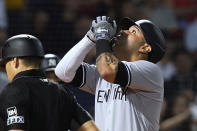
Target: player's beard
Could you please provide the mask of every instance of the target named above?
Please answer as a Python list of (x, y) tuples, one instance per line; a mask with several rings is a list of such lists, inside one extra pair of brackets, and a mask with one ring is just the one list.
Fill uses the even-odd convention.
[(119, 40), (115, 39), (114, 42), (112, 49), (114, 53), (115, 56), (120, 60), (127, 60), (127, 54), (128, 56), (127, 52), (128, 54), (127, 40), (128, 39), (123, 39)]

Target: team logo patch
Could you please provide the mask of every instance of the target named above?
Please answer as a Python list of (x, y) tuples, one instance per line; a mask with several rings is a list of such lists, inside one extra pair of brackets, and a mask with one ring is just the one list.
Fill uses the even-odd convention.
[(11, 108), (7, 108), (7, 111), (8, 117), (17, 116), (17, 111), (16, 107), (9, 107)]
[(24, 117), (22, 116), (18, 116), (17, 109), (16, 107), (9, 107), (11, 108), (7, 108), (8, 119), (7, 120), (7, 125), (10, 125), (16, 123), (24, 123)]
[(8, 117), (7, 121), (7, 125), (15, 124), (16, 123), (24, 123), (24, 117), (22, 116), (11, 116), (13, 117)]
[(39, 79), (43, 82), (49, 82), (49, 80), (47, 79)]

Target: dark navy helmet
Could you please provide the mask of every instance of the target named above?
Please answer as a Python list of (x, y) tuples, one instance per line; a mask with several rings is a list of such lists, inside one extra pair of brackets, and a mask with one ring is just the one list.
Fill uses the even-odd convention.
[(59, 64), (60, 59), (57, 55), (53, 54), (46, 54), (45, 56), (44, 54), (44, 59), (42, 59), (40, 67), (44, 72), (50, 71), (54, 71), (56, 66), (57, 66), (58, 62)]
[(44, 56), (44, 52), (43, 47), (41, 41), (37, 38), (31, 35), (27, 34), (19, 34), (21, 35), (17, 35), (10, 38), (6, 41), (2, 48), (2, 57), (0, 61), (1, 65), (5, 64), (5, 60), (15, 57), (38, 57), (43, 58)]

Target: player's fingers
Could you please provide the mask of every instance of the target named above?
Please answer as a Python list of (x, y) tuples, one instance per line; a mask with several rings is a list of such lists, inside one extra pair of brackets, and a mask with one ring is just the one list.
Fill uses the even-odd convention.
[(107, 16), (102, 16), (102, 20), (105, 21), (107, 21)]
[(116, 21), (114, 19), (113, 22), (113, 27), (117, 27)]
[(97, 22), (100, 22), (102, 19), (101, 15), (100, 17), (99, 15), (96, 19)]

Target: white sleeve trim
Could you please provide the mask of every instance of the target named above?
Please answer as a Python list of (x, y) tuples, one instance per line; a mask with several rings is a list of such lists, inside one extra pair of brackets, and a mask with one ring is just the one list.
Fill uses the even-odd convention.
[(131, 77), (131, 71), (130, 71), (128, 66), (124, 63), (125, 66), (127, 70), (128, 76), (128, 81), (126, 87), (129, 87), (131, 83), (131, 79), (132, 75)]
[(78, 87), (80, 88), (84, 86), (86, 82), (86, 70), (84, 64), (82, 63), (83, 76), (83, 79), (81, 85)]
[(73, 79), (75, 75), (76, 71), (79, 67), (83, 61), (88, 52), (95, 46), (95, 42), (94, 44), (86, 35), (82, 40), (77, 43), (73, 48), (69, 50), (67, 54), (63, 57), (56, 67), (55, 69), (55, 73), (57, 76), (59, 78), (65, 82), (71, 82)]

